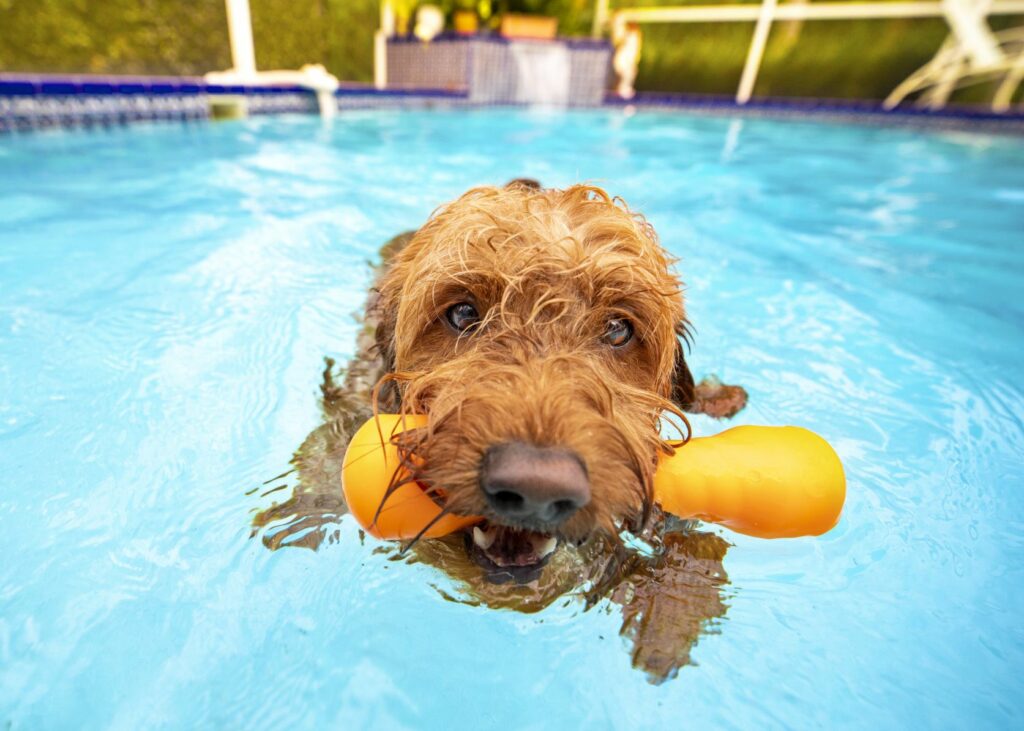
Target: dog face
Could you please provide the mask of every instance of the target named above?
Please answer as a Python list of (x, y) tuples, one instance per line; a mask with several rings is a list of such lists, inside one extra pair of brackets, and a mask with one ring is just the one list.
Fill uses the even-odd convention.
[(639, 527), (650, 509), (652, 476), (663, 444), (659, 436), (659, 416), (692, 398), (693, 384), (678, 341), (686, 323), (680, 285), (649, 224), (597, 188), (579, 185), (563, 190), (538, 190), (517, 186), (475, 189), (438, 211), (397, 256), (379, 285), (377, 342), (390, 373), (381, 407), (429, 415), (429, 427), (403, 434), (400, 445), (419, 478), (450, 513), (484, 515), (488, 523), (471, 531), (470, 551), (489, 569), (510, 571), (540, 567), (560, 539), (579, 544), (595, 533), (616, 537), (623, 527)]

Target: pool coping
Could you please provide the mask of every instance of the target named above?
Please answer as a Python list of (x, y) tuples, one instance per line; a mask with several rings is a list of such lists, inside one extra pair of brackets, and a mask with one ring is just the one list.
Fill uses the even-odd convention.
[(909, 106), (886, 109), (878, 100), (802, 98), (792, 97), (756, 97), (741, 106), (730, 96), (641, 92), (632, 99), (626, 100), (610, 95), (605, 98), (605, 105), (624, 109), (665, 110), (677, 109), (692, 112), (734, 116), (745, 116), (869, 123), (898, 126), (943, 127), (973, 130), (992, 130), (1012, 134), (1024, 134), (1024, 110), (998, 113), (985, 108), (953, 105), (938, 109), (929, 109)]
[[(297, 85), (259, 86), (209, 84), (200, 76), (137, 76), (111, 75), (0, 73), (0, 132), (29, 132), (43, 128), (125, 124), (137, 121), (160, 120), (199, 121), (210, 118), (210, 101), (222, 97), (245, 97), (251, 114), (314, 113), (318, 110), (314, 93)], [(582, 107), (592, 109), (659, 110), (723, 116), (778, 118), (931, 128), (937, 127), (1016, 135), (1024, 135), (1024, 110), (1001, 113), (978, 107), (953, 106), (935, 110), (907, 107), (886, 110), (875, 100), (757, 97), (742, 106), (727, 96), (642, 92), (628, 101), (608, 93), (602, 103)], [(334, 93), (340, 110), (372, 108), (409, 108), (521, 106), (472, 102), (466, 90), (434, 89), (379, 89), (367, 84), (345, 83)]]

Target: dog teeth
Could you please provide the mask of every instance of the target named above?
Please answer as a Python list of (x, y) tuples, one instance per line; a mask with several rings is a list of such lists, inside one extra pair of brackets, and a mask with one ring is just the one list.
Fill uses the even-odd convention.
[(542, 559), (554, 552), (557, 546), (557, 537), (551, 536), (542, 541), (534, 543), (534, 549), (538, 557)]
[(491, 547), (496, 538), (496, 531), (486, 531), (486, 532), (477, 526), (473, 526), (473, 538), (476, 545), (485, 551)]

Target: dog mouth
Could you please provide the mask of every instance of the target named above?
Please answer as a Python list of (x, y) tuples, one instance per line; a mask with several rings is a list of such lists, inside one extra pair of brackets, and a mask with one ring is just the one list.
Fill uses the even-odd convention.
[(518, 583), (528, 582), (537, 577), (557, 548), (559, 541), (555, 535), (485, 522), (474, 526), (466, 531), (467, 550), (471, 558), (485, 570), (489, 579), (497, 583), (514, 580)]

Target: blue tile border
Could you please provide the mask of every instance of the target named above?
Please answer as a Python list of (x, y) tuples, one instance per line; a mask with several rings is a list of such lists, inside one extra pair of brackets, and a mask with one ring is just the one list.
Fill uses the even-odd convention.
[[(314, 93), (295, 85), (252, 87), (208, 84), (200, 77), (134, 77), (0, 73), (0, 131), (29, 130), (44, 127), (122, 124), (140, 120), (199, 120), (209, 118), (209, 99), (222, 95), (246, 96), (252, 114), (295, 113), (314, 113), (317, 108)], [(628, 108), (676, 110), (691, 113), (825, 120), (922, 127), (939, 126), (1024, 135), (1024, 110), (1000, 114), (981, 108), (955, 107), (933, 110), (905, 107), (885, 111), (877, 101), (781, 98), (755, 98), (745, 105), (738, 105), (732, 97), (644, 92), (627, 101), (609, 94), (596, 108)], [(383, 108), (488, 107), (497, 105), (472, 101), (467, 90), (435, 89), (377, 89), (369, 85), (345, 83), (335, 93), (340, 109)], [(465, 41), (486, 40), (487, 36), (455, 37)], [(492, 37), (496, 43), (508, 40)]]
[(999, 113), (983, 108), (950, 106), (935, 110), (911, 107), (900, 107), (890, 110), (883, 108), (880, 102), (871, 100), (818, 99), (765, 97), (752, 99), (745, 105), (737, 104), (734, 98), (723, 96), (640, 92), (632, 100), (625, 100), (613, 95), (606, 96), (605, 106), (623, 108), (668, 109), (748, 116), (773, 116), (802, 117), (810, 120), (825, 118), (893, 124), (931, 126), (938, 125), (993, 129), (1014, 133), (1024, 133), (1024, 112), (1018, 111)]
[(225, 86), (206, 83), (201, 77), (135, 77), (25, 74), (0, 73), (0, 96), (36, 96), (110, 95), (114, 94), (129, 95), (149, 94), (156, 95), (248, 94), (284, 94), (307, 93), (306, 89), (296, 85), (264, 86)]
[[(101, 96), (115, 94), (115, 86), (108, 82), (95, 81), (97, 82), (83, 82), (80, 87), (83, 94), (87, 94)], [(0, 78), (0, 92), (2, 94), (4, 82)]]
[(384, 98), (421, 98), (464, 100), (469, 98), (468, 90), (431, 89), (387, 89), (381, 90), (371, 86), (343, 86), (334, 93), (337, 97), (355, 96), (370, 96)]
[(35, 94), (61, 94), (68, 95), (85, 93), (98, 94), (125, 93), (137, 93), (150, 90), (155, 86), (177, 87), (188, 79), (178, 77), (149, 77), (60, 74), (34, 74), (0, 73), (0, 94), (9, 94), (16, 89), (21, 89), (22, 93)]
[(29, 81), (9, 80), (0, 79), (0, 94), (11, 96), (31, 96), (41, 93), (41, 89), (35, 84)]
[(208, 84), (200, 77), (154, 77), (0, 73), (0, 132), (27, 131), (43, 128), (116, 125), (145, 120), (168, 120), (187, 121), (209, 119), (211, 101), (222, 95), (245, 96), (250, 114), (309, 113), (317, 110), (315, 94), (297, 85), (264, 86), (254, 87)]

